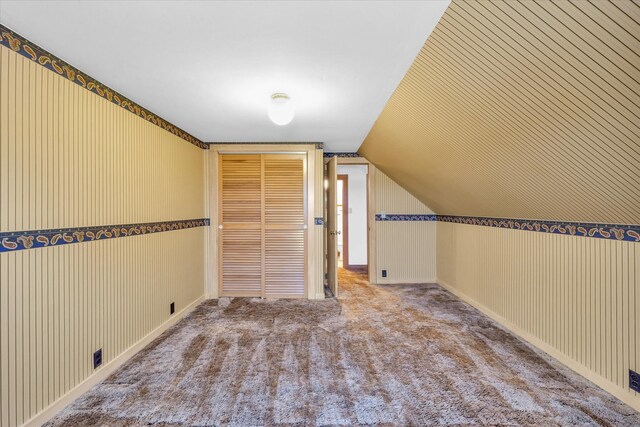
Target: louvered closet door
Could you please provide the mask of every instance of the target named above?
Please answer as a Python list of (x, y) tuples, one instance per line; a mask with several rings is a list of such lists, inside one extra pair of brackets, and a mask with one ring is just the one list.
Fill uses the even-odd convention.
[(269, 298), (300, 298), (305, 296), (306, 248), (305, 242), (306, 228), (306, 180), (305, 159), (303, 155), (273, 154), (275, 155), (263, 155), (264, 163), (264, 189), (265, 229), (264, 233), (265, 285), (265, 296)]
[(220, 273), (220, 295), (225, 296), (259, 296), (271, 298), (300, 298), (305, 296), (306, 260), (306, 160), (305, 155), (285, 154), (243, 155), (220, 155), (219, 189), (220, 251), (219, 257)]
[(220, 205), (219, 220), (222, 227), (220, 231), (220, 279), (222, 296), (262, 296), (262, 161), (260, 155), (221, 155), (220, 160), (220, 190), (219, 199)]

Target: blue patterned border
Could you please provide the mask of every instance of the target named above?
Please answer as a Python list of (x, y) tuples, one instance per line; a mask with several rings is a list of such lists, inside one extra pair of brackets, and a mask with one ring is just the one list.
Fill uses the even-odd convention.
[(0, 23), (0, 44), (35, 62), (97, 95), (117, 105), (202, 149), (208, 149), (208, 145), (178, 127), (159, 117), (115, 91), (106, 86), (62, 60), (4, 26)]
[(336, 152), (338, 153), (330, 152), (324, 152), (323, 155), (324, 158), (330, 158), (334, 157), (345, 158), (360, 158), (361, 156), (356, 152)]
[(640, 242), (640, 225), (601, 224), (593, 223), (564, 222), (517, 219), (509, 219), (482, 217), (473, 217), (427, 214), (386, 214), (384, 219), (381, 214), (375, 214), (375, 221), (437, 221), (471, 225), (491, 227), (565, 235), (588, 237), (622, 241)]
[(54, 246), (123, 237), (149, 234), (207, 226), (210, 224), (210, 219), (202, 219), (184, 220), (149, 223), (113, 225), (90, 227), (9, 232), (0, 232), (0, 252), (11, 252), (21, 250)]
[(625, 241), (640, 242), (640, 225), (630, 225), (608, 224), (565, 222), (531, 220), (519, 219), (508, 219), (481, 217), (472, 217), (441, 215), (437, 215), (437, 221), (480, 226), (484, 226), (529, 231), (542, 232), (556, 234), (600, 238), (612, 240)]
[(383, 218), (382, 214), (375, 214), (375, 221), (436, 221), (436, 214), (385, 214), (385, 217)]

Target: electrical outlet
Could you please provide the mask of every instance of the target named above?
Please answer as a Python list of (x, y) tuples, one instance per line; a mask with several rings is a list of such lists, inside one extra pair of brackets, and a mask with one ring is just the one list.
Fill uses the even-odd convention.
[(176, 303), (172, 302), (170, 304), (170, 315), (174, 314), (175, 312), (175, 304)]
[(102, 365), (102, 349), (99, 349), (93, 353), (93, 365), (94, 369), (95, 369)]
[(387, 277), (387, 270), (385, 269), (386, 270), (382, 270), (382, 277), (385, 278)]
[(629, 387), (633, 390), (639, 393), (640, 393), (640, 374), (631, 370), (629, 370)]

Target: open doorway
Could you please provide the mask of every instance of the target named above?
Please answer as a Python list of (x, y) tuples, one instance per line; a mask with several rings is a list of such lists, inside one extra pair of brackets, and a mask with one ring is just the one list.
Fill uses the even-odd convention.
[(338, 159), (334, 157), (327, 161), (325, 185), (326, 189), (325, 196), (326, 217), (325, 239), (326, 259), (325, 268), (328, 293), (337, 297), (339, 292), (338, 286), (341, 273), (347, 274), (351, 272), (368, 275), (368, 268), (371, 251), (369, 239), (371, 228), (369, 163), (353, 163), (339, 164)]
[(339, 175), (337, 177), (337, 190), (336, 194), (337, 198), (336, 205), (336, 211), (337, 219), (336, 223), (337, 227), (337, 256), (338, 268), (344, 268), (345, 263), (348, 253), (344, 252), (348, 250), (348, 215), (344, 215), (348, 210), (348, 175)]
[(368, 262), (367, 257), (367, 180), (368, 165), (338, 165), (337, 170), (338, 178), (337, 201), (338, 253), (338, 267), (353, 270), (359, 270), (366, 271)]

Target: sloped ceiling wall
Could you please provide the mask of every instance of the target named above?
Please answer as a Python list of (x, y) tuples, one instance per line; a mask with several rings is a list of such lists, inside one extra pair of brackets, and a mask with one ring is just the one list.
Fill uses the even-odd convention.
[(431, 35), (369, 134), (359, 151), (384, 172), (439, 214), (634, 224), (640, 224), (640, 4), (636, 1), (470, 1), (454, 0)]

